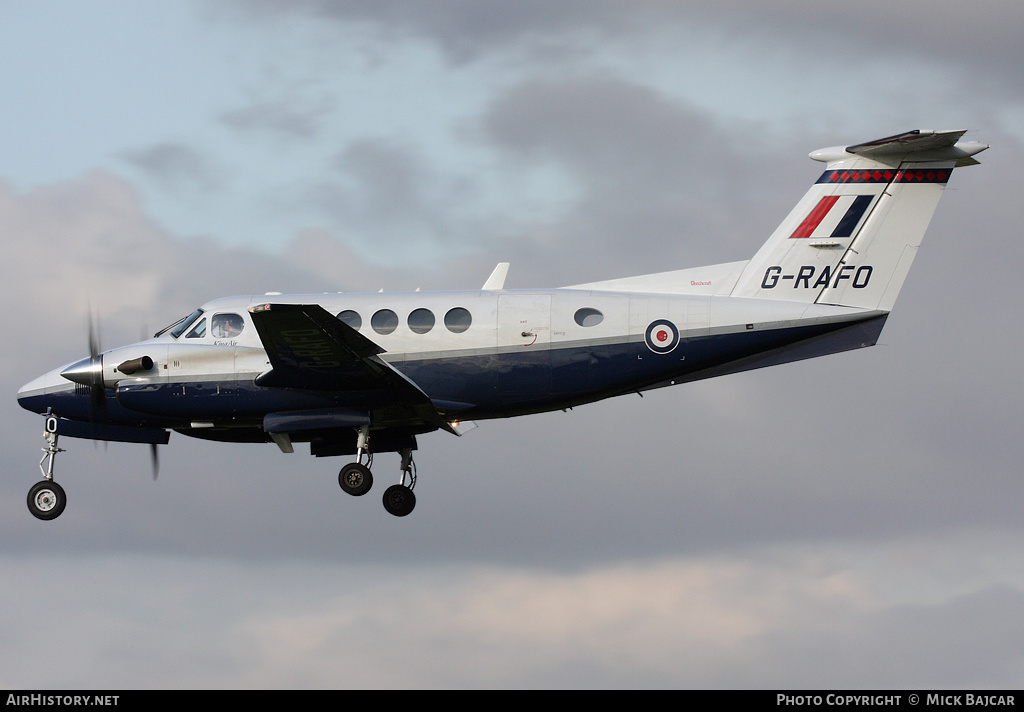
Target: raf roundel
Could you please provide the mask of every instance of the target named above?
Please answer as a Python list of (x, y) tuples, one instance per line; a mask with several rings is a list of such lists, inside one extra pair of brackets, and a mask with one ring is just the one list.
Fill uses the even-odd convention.
[(645, 341), (647, 345), (653, 352), (661, 354), (666, 354), (674, 350), (677, 345), (679, 340), (678, 331), (672, 322), (663, 319), (652, 322), (647, 328), (645, 335)]

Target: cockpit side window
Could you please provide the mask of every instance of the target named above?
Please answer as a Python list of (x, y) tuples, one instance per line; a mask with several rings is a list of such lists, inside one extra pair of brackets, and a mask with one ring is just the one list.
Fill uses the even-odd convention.
[(205, 337), (206, 333), (206, 320), (204, 317), (186, 336), (188, 339)]
[(157, 333), (158, 336), (169, 330), (172, 337), (177, 338), (189, 328), (203, 313), (203, 309), (196, 309), (193, 313)]
[(221, 313), (213, 316), (211, 320), (211, 333), (214, 338), (235, 338), (241, 333), (244, 327), (244, 320), (240, 315), (233, 313)]

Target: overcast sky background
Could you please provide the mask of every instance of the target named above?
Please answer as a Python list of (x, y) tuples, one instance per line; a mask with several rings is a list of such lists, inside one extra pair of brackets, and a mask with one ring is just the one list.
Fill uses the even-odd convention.
[[(1019, 2), (554, 2), (124, 2), (0, 4), (0, 232), (5, 250), (0, 269), (5, 476), (0, 485), (0, 687), (1021, 687), (1024, 683), (1024, 549), (1021, 376), (1024, 245), (1020, 237), (1024, 144), (1024, 9)], [(217, 445), (173, 434), (154, 483), (147, 447), (64, 439), (55, 471), (70, 500), (59, 520), (39, 523), (26, 511), (25, 495), (38, 476), (43, 419), (17, 407), (16, 389), (44, 371), (87, 355), (88, 308), (100, 313), (104, 347), (132, 342), (215, 297), (239, 293), (479, 288), (497, 261), (511, 261), (509, 288), (554, 286), (749, 258), (822, 170), (805, 155), (822, 146), (856, 143), (915, 128), (962, 128), (991, 147), (975, 168), (956, 170), (878, 347), (528, 418), (485, 422), (461, 439), (439, 433), (419, 438), (417, 509), (401, 521), (383, 512), (379, 491), (398, 471), (397, 455), (377, 457), (375, 492), (359, 500), (342, 494), (335, 478), (345, 459), (281, 454), (274, 445)]]

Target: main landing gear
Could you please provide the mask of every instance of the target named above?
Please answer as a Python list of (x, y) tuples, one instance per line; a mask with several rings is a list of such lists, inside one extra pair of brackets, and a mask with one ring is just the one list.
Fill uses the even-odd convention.
[[(373, 477), (370, 469), (374, 457), (369, 451), (369, 426), (363, 426), (358, 431), (356, 462), (345, 465), (339, 472), (339, 484), (343, 491), (354, 496), (360, 496), (369, 491), (373, 483)], [(405, 517), (413, 511), (416, 501), (413, 491), (416, 481), (416, 470), (411, 448), (401, 449), (401, 476), (399, 484), (392, 485), (385, 490), (383, 497), (383, 505), (390, 514), (399, 517)]]
[(66, 495), (62, 487), (53, 481), (54, 460), (57, 453), (65, 451), (57, 446), (56, 419), (51, 416), (47, 418), (44, 436), (46, 447), (42, 448), (44, 455), (39, 464), (40, 470), (44, 479), (31, 487), (28, 494), (27, 502), (29, 510), (34, 516), (41, 520), (51, 520), (56, 518), (64, 511), (66, 504)]
[(392, 485), (385, 490), (383, 497), (383, 504), (386, 510), (391, 514), (398, 517), (404, 517), (412, 512), (417, 502), (413, 491), (416, 481), (416, 469), (412, 457), (412, 449), (405, 449), (401, 451), (402, 458), (400, 483)]

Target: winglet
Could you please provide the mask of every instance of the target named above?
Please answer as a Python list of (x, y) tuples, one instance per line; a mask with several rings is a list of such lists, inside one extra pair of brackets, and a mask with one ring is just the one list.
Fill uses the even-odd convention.
[(503, 289), (510, 263), (506, 262), (500, 262), (494, 269), (482, 288), (485, 291), (495, 291)]

